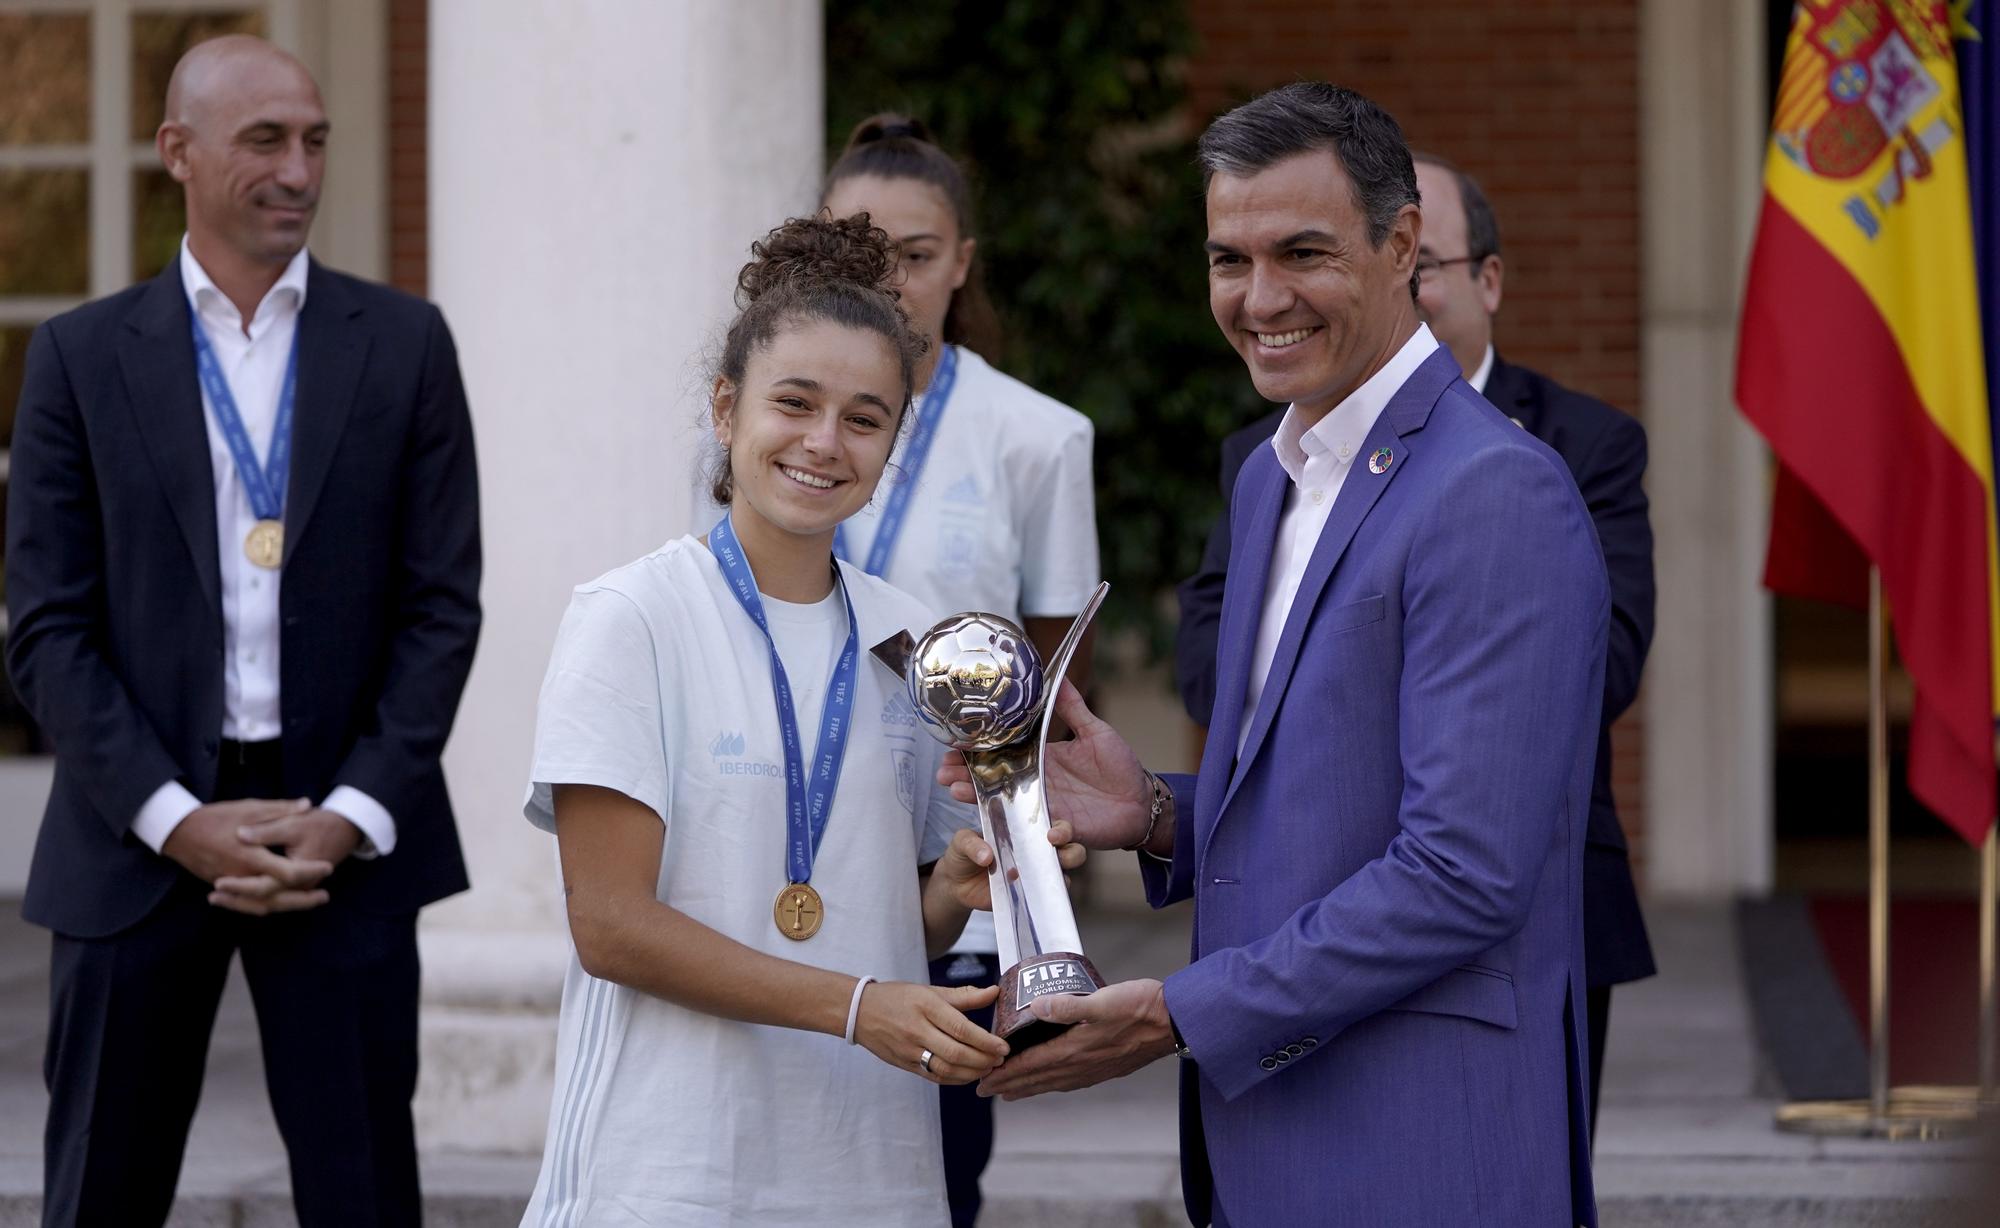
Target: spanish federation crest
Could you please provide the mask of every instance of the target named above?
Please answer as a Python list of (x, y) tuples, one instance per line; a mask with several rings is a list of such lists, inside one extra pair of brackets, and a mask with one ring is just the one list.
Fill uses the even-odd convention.
[(902, 748), (892, 748), (891, 753), (898, 798), (905, 810), (914, 812), (917, 799), (916, 759), (912, 751)]

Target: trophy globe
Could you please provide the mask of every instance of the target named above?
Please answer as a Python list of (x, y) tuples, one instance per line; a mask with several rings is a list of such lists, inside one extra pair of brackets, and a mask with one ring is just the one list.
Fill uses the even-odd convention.
[(906, 673), (912, 703), (921, 718), (936, 730), (940, 739), (963, 750), (995, 750), (1027, 738), (1034, 731), (1042, 711), (1046, 688), (1040, 655), (1023, 630), (997, 615), (973, 612), (954, 616), (937, 624), (918, 641), (911, 669)]

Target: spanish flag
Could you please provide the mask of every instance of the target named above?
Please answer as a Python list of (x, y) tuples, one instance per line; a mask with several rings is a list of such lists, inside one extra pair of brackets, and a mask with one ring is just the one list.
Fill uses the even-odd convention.
[(1996, 609), (1994, 469), (1970, 214), (1967, 134), (1952, 39), (1967, 0), (1802, 0), (1796, 5), (1777, 91), (1761, 213), (1741, 326), (1736, 393), (1743, 412), (1770, 443), (1782, 468), (1766, 583), (1802, 595), (1831, 596), (1843, 547), (1814, 534), (1815, 520), (1836, 530), (1880, 569), (1897, 645), (1915, 685), (1908, 780), (1914, 793), (1969, 841), (1981, 841), (1995, 816)]

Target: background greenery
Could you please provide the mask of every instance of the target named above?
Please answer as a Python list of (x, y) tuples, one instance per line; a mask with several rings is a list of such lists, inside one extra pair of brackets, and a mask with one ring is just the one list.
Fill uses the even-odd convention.
[(1184, 5), (1160, 0), (1083, 0), (1062, 6), (1027, 0), (973, 5), (904, 0), (835, 0), (826, 7), (827, 110), (830, 160), (860, 118), (891, 109), (920, 117), (973, 174), (984, 275), (1005, 329), (1004, 370), (1089, 415), (1096, 424), (1097, 517), (1106, 577), (1113, 585), (1103, 618), (1110, 628), (1138, 630), (1156, 657), (1171, 648), (1172, 586), (1195, 569), (1208, 525), (1220, 508), (1218, 440), (1266, 411), (1207, 311), (1202, 197), (1192, 144), (1203, 118), (1189, 116), (1181, 69), (1194, 41)]

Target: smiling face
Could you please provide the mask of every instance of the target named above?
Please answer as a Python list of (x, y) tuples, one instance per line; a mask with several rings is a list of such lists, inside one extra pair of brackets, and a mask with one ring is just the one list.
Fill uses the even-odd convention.
[(902, 278), (897, 285), (901, 303), (916, 329), (933, 343), (934, 354), (955, 292), (964, 286), (970, 271), (976, 241), (961, 235), (955, 213), (942, 189), (914, 178), (888, 178), (872, 175), (850, 175), (835, 182), (822, 205), (836, 217), (849, 217), (866, 211), (872, 224), (884, 230), (896, 244)]
[(802, 320), (784, 323), (770, 341), (749, 353), (740, 386), (718, 378), (713, 406), (716, 437), (729, 455), (732, 519), (746, 546), (783, 539), (830, 540), (834, 528), (868, 502), (883, 472), (892, 447), (905, 394), (903, 371), (891, 340), (877, 333), (820, 320)]
[(202, 58), (176, 86), (168, 119), (159, 130), (158, 145), (164, 165), (185, 190), (189, 231), (199, 245), (223, 247), (254, 264), (284, 264), (304, 247), (320, 195), (329, 125), (317, 88), (303, 68), (289, 56), (256, 40), (233, 40)]
[(1404, 205), (1379, 247), (1371, 245), (1353, 186), (1333, 150), (1314, 150), (1288, 157), (1250, 175), (1214, 174), (1207, 189), (1210, 302), (1215, 321), (1244, 360), (1259, 394), (1272, 401), (1295, 403), (1308, 422), (1316, 422), (1390, 359), (1416, 325), (1409, 287), (1422, 227), (1417, 207)]

